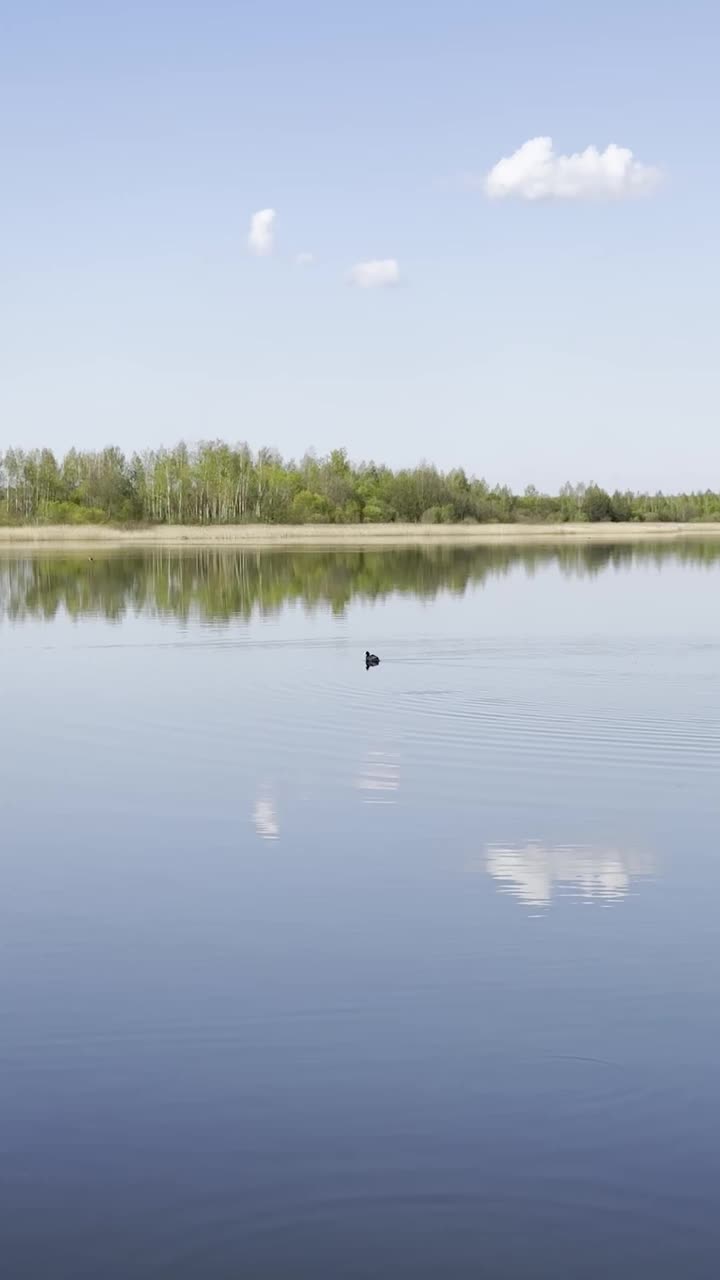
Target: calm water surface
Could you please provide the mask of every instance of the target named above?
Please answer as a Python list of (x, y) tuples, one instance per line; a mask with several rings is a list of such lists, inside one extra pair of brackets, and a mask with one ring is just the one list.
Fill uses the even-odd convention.
[[(720, 542), (685, 546), (245, 553), (241, 551), (0, 557), (0, 1247), (7, 1280), (101, 1280), (360, 1277), (545, 1278), (716, 1277), (720, 1244)], [(365, 672), (364, 648), (380, 653), (381, 667)]]

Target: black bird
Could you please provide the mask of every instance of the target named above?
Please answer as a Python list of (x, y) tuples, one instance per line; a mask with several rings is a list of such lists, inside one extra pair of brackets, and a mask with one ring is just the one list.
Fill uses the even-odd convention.
[(379, 656), (372, 654), (368, 651), (366, 651), (365, 658), (366, 669), (370, 667), (379, 665), (380, 661)]

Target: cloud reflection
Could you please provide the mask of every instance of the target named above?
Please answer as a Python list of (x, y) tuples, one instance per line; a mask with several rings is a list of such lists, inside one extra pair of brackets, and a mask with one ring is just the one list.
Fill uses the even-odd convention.
[(257, 833), (260, 838), (267, 840), (275, 840), (279, 838), (279, 824), (274, 804), (274, 799), (269, 791), (265, 788), (257, 797), (253, 813), (253, 822)]
[(364, 762), (354, 784), (357, 789), (365, 793), (363, 798), (365, 804), (396, 804), (396, 793), (399, 789), (400, 784), (398, 756), (378, 751), (371, 751)]
[(568, 897), (586, 900), (618, 901), (629, 893), (633, 879), (652, 876), (654, 869), (652, 860), (648, 855), (583, 845), (562, 845), (547, 847), (534, 840), (524, 845), (491, 844), (486, 847), (485, 868), (497, 883), (499, 891), (514, 896), (526, 905), (549, 906), (555, 897)]

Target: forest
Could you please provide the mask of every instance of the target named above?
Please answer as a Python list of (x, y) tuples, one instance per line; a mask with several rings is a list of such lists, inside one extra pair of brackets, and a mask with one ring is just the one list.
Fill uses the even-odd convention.
[(461, 467), (444, 473), (428, 463), (397, 471), (375, 462), (353, 463), (343, 448), (321, 458), (310, 452), (299, 461), (287, 461), (269, 447), (253, 452), (248, 445), (209, 441), (191, 447), (184, 444), (126, 455), (116, 446), (94, 451), (70, 450), (59, 459), (51, 449), (0, 449), (0, 524), (202, 524), (268, 523), (287, 524), (427, 523), (431, 524), (513, 522), (642, 521), (720, 521), (720, 492), (663, 493), (609, 492), (594, 483), (564, 484), (557, 494), (546, 494), (529, 485), (521, 494), (467, 474)]

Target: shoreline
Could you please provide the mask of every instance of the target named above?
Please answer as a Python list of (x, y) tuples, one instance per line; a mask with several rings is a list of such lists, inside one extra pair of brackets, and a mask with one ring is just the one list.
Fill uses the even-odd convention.
[(30, 548), (65, 549), (99, 546), (110, 548), (125, 547), (162, 547), (178, 549), (196, 547), (345, 547), (366, 548), (375, 546), (470, 545), (525, 544), (535, 542), (603, 542), (665, 540), (692, 538), (720, 538), (720, 523), (619, 523), (436, 525), (380, 524), (348, 525), (266, 525), (160, 526), (126, 529), (107, 526), (0, 526), (0, 549)]

